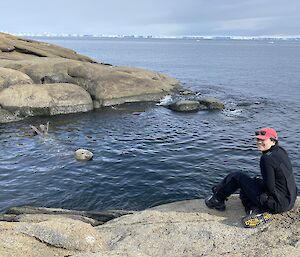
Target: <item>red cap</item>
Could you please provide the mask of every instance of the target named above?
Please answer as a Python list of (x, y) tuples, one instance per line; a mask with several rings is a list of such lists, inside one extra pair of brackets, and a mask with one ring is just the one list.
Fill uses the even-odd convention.
[(256, 138), (258, 139), (265, 140), (271, 138), (277, 140), (278, 140), (278, 136), (276, 131), (272, 128), (261, 128), (259, 131), (255, 132)]

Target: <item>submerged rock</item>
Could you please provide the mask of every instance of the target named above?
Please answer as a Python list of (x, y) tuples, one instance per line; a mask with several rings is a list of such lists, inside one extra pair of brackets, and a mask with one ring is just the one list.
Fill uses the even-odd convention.
[(199, 100), (199, 103), (205, 106), (210, 110), (223, 110), (225, 107), (224, 103), (219, 100), (220, 99), (209, 97), (211, 98), (204, 98)]
[(192, 112), (199, 111), (201, 109), (201, 105), (200, 105), (199, 101), (185, 100), (180, 100), (176, 102), (169, 105), (168, 106), (171, 110), (179, 112)]
[(219, 100), (215, 98), (204, 98), (199, 100), (195, 98), (196, 99), (191, 100), (187, 99), (180, 99), (164, 106), (166, 106), (170, 109), (174, 111), (181, 112), (195, 112), (201, 110), (223, 110), (225, 107), (223, 103)]

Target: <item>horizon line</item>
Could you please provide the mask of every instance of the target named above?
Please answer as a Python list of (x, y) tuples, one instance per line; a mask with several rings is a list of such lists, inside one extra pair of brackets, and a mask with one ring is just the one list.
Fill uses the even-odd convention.
[(43, 37), (70, 37), (89, 38), (87, 37), (96, 38), (133, 38), (156, 39), (154, 38), (161, 39), (275, 39), (273, 40), (280, 39), (300, 39), (300, 35), (268, 35), (252, 36), (230, 35), (186, 35), (168, 36), (150, 35), (152, 34), (147, 35), (131, 34), (91, 34), (69, 33), (55, 33), (45, 32), (39, 33), (25, 32), (13, 33), (6, 31), (1, 32), (9, 34), (16, 36)]

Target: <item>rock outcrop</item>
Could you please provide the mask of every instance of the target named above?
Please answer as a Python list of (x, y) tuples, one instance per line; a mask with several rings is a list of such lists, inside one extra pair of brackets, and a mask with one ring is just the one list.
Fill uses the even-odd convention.
[[(9, 212), (21, 216), (13, 222), (11, 214), (2, 214), (2, 220), (11, 218), (10, 222), (0, 222), (0, 256), (21, 256), (25, 257), (46, 256), (71, 256), (75, 257), (118, 256), (138, 257), (185, 256), (299, 256), (300, 248), (300, 199), (297, 200), (295, 208), (287, 213), (274, 215), (271, 222), (253, 229), (246, 229), (242, 227), (240, 220), (244, 213), (243, 208), (237, 196), (232, 196), (227, 203), (227, 208), (225, 212), (208, 209), (201, 199), (183, 201), (159, 206), (143, 211), (131, 213), (121, 212), (116, 212), (116, 218), (105, 223), (105, 224), (92, 227), (88, 220), (80, 220), (73, 217), (86, 214), (91, 218), (107, 217), (106, 214), (75, 211), (65, 211), (58, 209), (36, 208), (13, 209)], [(34, 214), (23, 214), (27, 212)], [(36, 215), (40, 215), (38, 219)]]
[(193, 99), (180, 99), (169, 104), (165, 105), (165, 106), (174, 111), (181, 112), (195, 112), (201, 110), (222, 110), (225, 108), (224, 103), (219, 100), (215, 98), (202, 98), (198, 99), (194, 97), (191, 98)]
[[(82, 108), (82, 104), (71, 104), (72, 107), (59, 103), (61, 101), (72, 101), (73, 91), (70, 96), (66, 91), (64, 98), (55, 102), (55, 104), (61, 107), (59, 111), (33, 112), (27, 110), (23, 111), (24, 105), (16, 105), (17, 96), (12, 97), (8, 103), (6, 99), (5, 104), (0, 103), (3, 108), (12, 112), (12, 115), (21, 118), (30, 115), (52, 115), (64, 113), (88, 111), (94, 108), (98, 108), (125, 103), (149, 101), (159, 101), (162, 97), (179, 89), (180, 85), (178, 81), (165, 75), (158, 73), (136, 68), (122, 67), (117, 67), (110, 65), (98, 63), (87, 57), (80, 55), (73, 51), (65, 48), (41, 42), (18, 38), (8, 34), (0, 33), (0, 98), (6, 97), (11, 87), (16, 88), (25, 92), (31, 87), (24, 86), (30, 84), (36, 88), (42, 88), (46, 86), (48, 89), (52, 86), (61, 91), (64, 87), (68, 88), (73, 87), (66, 84), (72, 84), (76, 85), (87, 92), (93, 101), (93, 107)], [(38, 99), (35, 100), (31, 99), (31, 106), (37, 105), (41, 108), (41, 103), (34, 103)], [(46, 100), (44, 108), (47, 109), (49, 104)], [(10, 120), (0, 117), (0, 121)]]
[(53, 84), (45, 84), (42, 86), (35, 84), (14, 85), (2, 90), (0, 94), (0, 105), (7, 110), (22, 116), (54, 115), (59, 114), (63, 114), (79, 112), (86, 112), (93, 109), (93, 101), (87, 91), (76, 85), (67, 83), (58, 83)]
[(91, 63), (95, 62), (95, 61), (85, 56), (78, 54), (74, 51), (69, 49), (47, 43), (16, 37), (15, 36), (0, 32), (0, 59), (16, 60), (20, 60), (36, 58), (43, 57), (58, 57), (86, 62), (91, 62)]

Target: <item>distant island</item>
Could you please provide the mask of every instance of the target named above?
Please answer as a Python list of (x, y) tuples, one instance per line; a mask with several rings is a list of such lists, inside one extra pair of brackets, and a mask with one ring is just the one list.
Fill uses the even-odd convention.
[[(24, 33), (10, 33), (16, 36), (24, 37), (43, 38), (47, 37), (68, 38), (113, 38), (136, 39), (169, 39), (202, 40), (255, 40), (260, 41), (264, 40), (269, 41), (300, 41), (300, 36), (211, 36), (199, 35), (193, 36), (189, 35), (183, 36), (168, 36), (146, 35), (116, 35), (94, 34), (80, 34), (74, 33), (70, 34), (64, 33), (65, 34), (44, 32), (42, 33), (34, 33), (26, 32)], [(6, 32), (4, 33), (8, 33), (10, 32)]]

